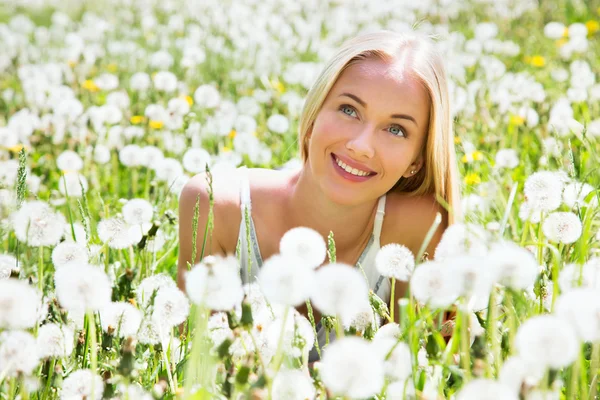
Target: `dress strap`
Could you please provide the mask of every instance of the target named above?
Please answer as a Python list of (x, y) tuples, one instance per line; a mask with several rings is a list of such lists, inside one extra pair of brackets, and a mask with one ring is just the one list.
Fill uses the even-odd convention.
[(385, 213), (386, 194), (385, 194), (379, 198), (377, 210), (374, 223), (373, 234), (375, 241), (379, 244), (383, 220)]
[(242, 213), (246, 207), (251, 211), (251, 206), (250, 189), (248, 175), (248, 170), (246, 166), (243, 166), (239, 168), (241, 171), (240, 197)]

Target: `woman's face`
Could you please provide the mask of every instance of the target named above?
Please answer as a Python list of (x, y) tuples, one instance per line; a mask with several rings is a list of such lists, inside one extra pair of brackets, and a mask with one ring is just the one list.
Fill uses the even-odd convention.
[(349, 205), (362, 203), (387, 193), (401, 177), (412, 177), (411, 171), (418, 171), (423, 165), (423, 149), (428, 129), (430, 101), (426, 90), (414, 76), (399, 63), (391, 63), (376, 59), (367, 59), (351, 65), (341, 75), (326, 98), (309, 134), (308, 162), (313, 174), (326, 194), (335, 202)]

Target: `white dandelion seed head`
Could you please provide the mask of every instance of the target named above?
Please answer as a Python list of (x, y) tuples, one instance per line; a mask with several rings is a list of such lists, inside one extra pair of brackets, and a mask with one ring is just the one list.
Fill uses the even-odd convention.
[(371, 343), (359, 337), (346, 336), (331, 343), (324, 354), (320, 366), (321, 377), (326, 387), (335, 395), (349, 396), (351, 398), (368, 398), (379, 392), (384, 385), (384, 367), (380, 355), (374, 349)]
[(150, 87), (151, 83), (151, 79), (148, 73), (142, 72), (136, 72), (131, 76), (130, 81), (130, 89), (137, 91), (145, 91)]
[(488, 208), (488, 200), (480, 195), (474, 194), (468, 194), (461, 199), (461, 207), (464, 214), (477, 213), (483, 213), (487, 212)]
[(401, 338), (401, 330), (399, 324), (395, 323), (387, 323), (378, 329), (373, 340), (376, 341), (385, 338), (389, 338), (393, 339), (397, 341)]
[(280, 370), (273, 381), (272, 394), (273, 400), (299, 400), (314, 399), (316, 392), (312, 379), (308, 373), (300, 370)]
[[(87, 241), (86, 232), (84, 226), (78, 222), (74, 222), (71, 227), (71, 224), (65, 224), (64, 229), (63, 238), (68, 242), (72, 242), (74, 241), (83, 245), (86, 245)], [(75, 234), (75, 241), (73, 238), (73, 231)]]
[(165, 287), (158, 290), (154, 303), (154, 307), (152, 317), (158, 325), (172, 327), (180, 324), (184, 322), (189, 314), (190, 304), (188, 299), (183, 292), (176, 287)]
[(61, 177), (58, 184), (59, 190), (61, 194), (74, 198), (79, 198), (83, 196), (84, 191), (88, 192), (87, 191), (89, 186), (86, 177), (76, 172), (65, 172)]
[(422, 304), (426, 304), (434, 308), (446, 308), (453, 304), (460, 295), (463, 288), (462, 278), (441, 262), (435, 261), (429, 261), (419, 265), (415, 270), (411, 278), (410, 285), (412, 293), (416, 300)]
[(136, 337), (139, 342), (143, 344), (153, 345), (160, 344), (166, 341), (170, 331), (168, 327), (162, 327), (156, 324), (157, 321), (150, 317), (146, 317), (142, 319), (140, 327), (137, 332)]
[(545, 219), (542, 226), (542, 230), (545, 236), (551, 241), (568, 244), (576, 242), (581, 237), (583, 226), (578, 216), (572, 212), (553, 212)]
[(12, 271), (18, 271), (17, 260), (14, 256), (7, 254), (0, 254), (0, 280), (2, 280), (10, 278)]
[(177, 160), (173, 158), (165, 158), (158, 161), (153, 167), (156, 175), (156, 179), (159, 181), (166, 182), (169, 186), (177, 178), (182, 175), (184, 175), (184, 171), (181, 163)]
[(109, 330), (113, 330), (118, 337), (123, 337), (134, 336), (137, 332), (140, 326), (142, 318), (142, 313), (138, 309), (128, 302), (110, 302), (99, 310), (101, 325), (104, 332), (109, 332)]
[(13, 278), (0, 280), (0, 310), (3, 310), (0, 314), (0, 328), (13, 329), (29, 329), (34, 327), (38, 320), (42, 303), (42, 297), (38, 290), (28, 284), (27, 282)]
[(105, 272), (99, 267), (86, 264), (78, 264), (70, 263), (57, 270), (54, 278), (57, 298), (61, 306), (68, 311), (75, 310), (87, 311), (88, 310), (97, 311), (110, 302), (112, 290), (111, 284), (109, 279)]
[(56, 212), (46, 203), (42, 201), (31, 201), (23, 203), (22, 207), (11, 216), (12, 224), (15, 234), (20, 241), (24, 242), (33, 247), (46, 246), (54, 246), (60, 241), (66, 222), (66, 220), (60, 212)]
[(500, 149), (496, 154), (495, 159), (496, 167), (502, 169), (512, 169), (516, 168), (519, 164), (519, 158), (516, 150), (512, 149)]
[(469, 309), (477, 311), (487, 308), (489, 298), (494, 282), (495, 272), (490, 269), (483, 266), (484, 258), (467, 254), (466, 256), (458, 256), (450, 258), (444, 261), (444, 267), (459, 279), (461, 288), (460, 295), (467, 299)]
[(307, 227), (297, 227), (291, 229), (284, 234), (280, 241), (279, 247), (281, 255), (297, 258), (301, 260), (308, 266), (312, 268), (316, 268), (324, 262), (327, 252), (327, 248), (323, 237), (316, 231)]
[(391, 243), (382, 247), (378, 252), (375, 259), (375, 265), (380, 274), (386, 277), (405, 282), (409, 281), (415, 266), (415, 261), (413, 253), (405, 246), (395, 243)]
[(129, 167), (135, 167), (142, 166), (144, 157), (143, 150), (138, 145), (130, 144), (123, 147), (119, 152), (119, 160), (124, 166)]
[(99, 237), (102, 242), (107, 243), (110, 248), (117, 249), (122, 249), (126, 248), (140, 241), (142, 236), (140, 229), (131, 229), (130, 225), (120, 216), (110, 218), (101, 220), (97, 226), (97, 232)]
[(208, 330), (210, 334), (211, 339), (215, 348), (221, 345), (224, 340), (229, 339), (233, 341), (234, 337), (233, 332), (230, 328), (228, 322), (227, 314), (223, 312), (213, 313), (209, 318), (208, 325)]
[(103, 73), (94, 79), (94, 82), (99, 89), (106, 91), (110, 91), (118, 88), (119, 80), (117, 76), (113, 74), (109, 73)]
[(39, 354), (41, 358), (48, 358), (57, 357), (55, 358), (69, 357), (73, 351), (74, 347), (74, 330), (67, 326), (61, 326), (51, 323), (42, 325), (38, 330), (37, 341), (37, 346)]
[(476, 378), (464, 385), (458, 393), (456, 400), (479, 400), (483, 399), (490, 400), (518, 400), (519, 396), (511, 390), (511, 388), (494, 380), (482, 378)]
[(386, 377), (390, 379), (390, 381), (403, 381), (412, 375), (412, 358), (410, 349), (406, 343), (390, 338), (382, 338), (373, 341), (374, 351), (380, 356), (383, 363)]
[(30, 375), (39, 364), (40, 358), (35, 338), (29, 333), (24, 331), (14, 330), (16, 331), (7, 331), (0, 333), (0, 368), (6, 376), (13, 377), (20, 375), (18, 374)]
[(575, 329), (581, 341), (588, 342), (597, 342), (600, 338), (600, 295), (596, 289), (588, 288), (574, 288), (574, 289), (562, 294), (556, 299), (555, 308), (555, 314), (567, 321)]
[(125, 222), (131, 225), (138, 225), (151, 222), (154, 211), (152, 206), (149, 201), (139, 198), (129, 200), (123, 207), (122, 210), (123, 218)]
[(288, 118), (283, 115), (277, 114), (272, 114), (267, 120), (267, 126), (270, 131), (280, 134), (283, 134), (287, 132), (289, 128), (289, 122)]
[(138, 383), (133, 383), (128, 385), (124, 384), (120, 384), (116, 387), (121, 394), (120, 398), (114, 398), (111, 400), (120, 400), (118, 399), (124, 400), (129, 399), (134, 400), (132, 399), (139, 400), (154, 400), (154, 397), (148, 392), (143, 389)]
[[(416, 394), (414, 385), (413, 381), (409, 379), (405, 381), (399, 381), (391, 383), (387, 386), (386, 397), (387, 400), (404, 400), (416, 398)], [(430, 398), (425, 390), (422, 392), (425, 398)]]
[(505, 360), (500, 370), (498, 378), (499, 382), (512, 389), (515, 394), (519, 394), (524, 383), (529, 386), (535, 386), (542, 378), (546, 368), (542, 367), (537, 364), (528, 362), (518, 355), (512, 355)]
[(204, 172), (208, 163), (209, 167), (212, 163), (211, 156), (205, 149), (199, 148), (189, 148), (185, 153), (182, 160), (183, 166), (185, 170), (189, 172), (194, 174)]
[(447, 258), (454, 256), (465, 254), (482, 255), (487, 254), (487, 247), (490, 240), (490, 234), (483, 227), (473, 224), (455, 223), (446, 229), (435, 251), (434, 258), (438, 261), (442, 261)]
[(81, 264), (87, 264), (89, 259), (88, 256), (88, 251), (85, 245), (75, 242), (64, 241), (60, 243), (53, 249), (51, 258), (56, 270), (70, 263)]
[(87, 369), (80, 369), (72, 372), (63, 382), (60, 396), (61, 400), (84, 400), (93, 398), (100, 399), (104, 391), (104, 381), (100, 376), (93, 374), (91, 370)]
[[(266, 346), (265, 350), (273, 356), (277, 350), (280, 340), (282, 340), (282, 348), (285, 354), (295, 357), (307, 357), (314, 344), (314, 335), (311, 323), (294, 309), (291, 310), (284, 322), (283, 315), (279, 315), (264, 327), (262, 332), (264, 336)], [(295, 342), (296, 337), (302, 338), (302, 346)], [(283, 331), (283, 338), (280, 337)]]
[(534, 173), (525, 180), (524, 191), (528, 203), (533, 210), (550, 212), (558, 208), (562, 201), (562, 193), (564, 186), (564, 178), (559, 173), (548, 171), (540, 171)]
[(305, 302), (310, 296), (314, 290), (315, 273), (313, 269), (305, 265), (302, 260), (296, 257), (277, 254), (266, 260), (260, 269), (258, 276), (258, 280), (265, 298), (270, 302), (293, 306), (297, 306)]
[(361, 310), (365, 301), (368, 301), (368, 286), (363, 276), (356, 268), (342, 263), (332, 263), (316, 271), (316, 283), (311, 299), (315, 307), (321, 311), (324, 315), (339, 316), (343, 319), (351, 318)]
[(493, 280), (503, 285), (517, 290), (526, 288), (534, 284), (535, 280), (539, 273), (539, 267), (536, 259), (530, 251), (517, 245), (513, 242), (508, 241), (504, 241), (495, 244), (491, 247), (489, 255), (486, 258), (486, 264), (485, 268), (490, 269), (494, 275)]
[(559, 39), (563, 37), (566, 27), (565, 25), (559, 22), (554, 21), (547, 23), (544, 27), (544, 34), (547, 38), (552, 39)]
[(176, 284), (174, 280), (167, 274), (162, 273), (160, 274), (156, 274), (143, 279), (138, 286), (136, 290), (136, 298), (137, 302), (140, 306), (143, 309), (147, 308), (151, 300), (154, 293), (163, 288), (175, 288)]
[(573, 208), (576, 204), (581, 207), (585, 206), (598, 207), (598, 198), (594, 195), (590, 200), (588, 204), (585, 199), (594, 189), (592, 186), (586, 183), (578, 182), (573, 182), (566, 185), (563, 192), (563, 201), (569, 208)]
[(554, 315), (538, 315), (527, 320), (520, 326), (515, 337), (515, 348), (520, 356), (527, 362), (540, 364), (546, 368), (560, 369), (569, 365), (577, 358), (579, 351), (580, 343), (576, 333), (572, 326), (563, 319)]
[(163, 249), (167, 239), (163, 230), (162, 229), (158, 229), (154, 237), (149, 237), (147, 242), (146, 245), (146, 249), (151, 252), (153, 253), (157, 253), (159, 251)]
[(200, 86), (195, 90), (194, 95), (194, 100), (196, 105), (201, 108), (212, 109), (218, 106), (221, 101), (221, 97), (219, 91), (215, 87), (211, 85), (206, 84)]
[(79, 171), (83, 168), (84, 164), (82, 159), (80, 155), (73, 151), (69, 150), (65, 150), (57, 157), (56, 162), (58, 169), (62, 171)]
[(542, 211), (537, 209), (532, 208), (528, 200), (521, 203), (519, 210), (519, 217), (523, 222), (528, 220), (532, 223), (540, 223), (542, 215)]
[(223, 257), (217, 256), (207, 256), (190, 271), (186, 274), (186, 292), (191, 301), (196, 304), (203, 304), (212, 310), (223, 311), (232, 310), (241, 303), (244, 294), (240, 274), (239, 272), (240, 268), (238, 261), (234, 256)]
[(178, 80), (176, 75), (169, 71), (158, 71), (153, 77), (153, 81), (155, 88), (159, 91), (163, 91), (169, 93), (174, 91), (177, 87)]
[(345, 329), (352, 327), (358, 332), (363, 332), (369, 327), (377, 328), (379, 323), (379, 318), (375, 318), (374, 312), (369, 302), (365, 302), (362, 306), (357, 313), (350, 317), (346, 316), (346, 318), (343, 322)]

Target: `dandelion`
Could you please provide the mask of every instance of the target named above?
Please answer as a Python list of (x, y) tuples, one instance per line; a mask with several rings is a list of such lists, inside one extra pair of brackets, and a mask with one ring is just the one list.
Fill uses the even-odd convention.
[(552, 39), (558, 39), (562, 38), (566, 28), (565, 25), (559, 22), (553, 22), (555, 21), (547, 23), (544, 27), (544, 34), (547, 38)]
[(496, 167), (499, 168), (513, 169), (519, 165), (519, 159), (516, 150), (512, 149), (500, 149), (496, 154), (495, 159)]
[(63, 382), (61, 392), (61, 400), (73, 400), (100, 399), (102, 396), (104, 389), (104, 382), (102, 378), (88, 369), (81, 369), (73, 371)]
[(515, 337), (515, 348), (523, 359), (529, 363), (536, 363), (546, 368), (558, 369), (570, 365), (577, 357), (579, 350), (580, 344), (575, 331), (565, 320), (557, 316), (551, 315), (539, 315), (526, 320), (519, 328)]
[[(104, 219), (99, 222), (97, 226), (97, 230), (98, 236), (102, 242), (107, 243), (110, 248), (117, 249), (124, 249), (140, 241), (142, 236), (140, 230), (132, 230), (131, 228), (122, 217), (111, 217), (113, 218)], [(139, 231), (139, 234), (134, 234)]]
[(267, 126), (269, 130), (276, 133), (283, 134), (287, 132), (289, 128), (289, 123), (288, 118), (284, 116), (279, 114), (272, 114), (267, 120)]
[(298, 370), (280, 370), (273, 381), (272, 394), (273, 400), (297, 400), (314, 399), (316, 392), (311, 376), (305, 372)]
[(517, 290), (526, 288), (534, 284), (536, 278), (539, 272), (539, 269), (537, 261), (531, 252), (523, 248), (512, 242), (506, 241), (493, 245), (487, 258), (487, 263), (486, 268), (490, 269), (494, 275), (494, 281)]
[(221, 101), (221, 97), (218, 91), (214, 86), (210, 85), (202, 85), (198, 87), (194, 93), (194, 98), (195, 104), (202, 108), (206, 108), (211, 109), (217, 107)]
[[(210, 337), (214, 346), (216, 347), (220, 346), (222, 342), (228, 339), (233, 341), (234, 337), (233, 332), (230, 328), (228, 322), (227, 314), (223, 312), (213, 313), (209, 318), (208, 325), (208, 330), (210, 333)], [(253, 313), (253, 315), (257, 313)]]
[(304, 227), (297, 227), (291, 229), (285, 233), (281, 239), (279, 246), (280, 251), (283, 256), (288, 256), (300, 260), (310, 268), (315, 268), (319, 266), (324, 262), (327, 252), (327, 248), (324, 240), (320, 233), (310, 228)]
[(527, 178), (524, 187), (524, 192), (530, 207), (534, 210), (544, 211), (548, 212), (557, 209), (560, 205), (562, 201), (563, 181), (560, 176), (554, 172), (546, 171), (541, 171), (533, 174)]
[(434, 260), (442, 261), (452, 256), (466, 254), (483, 255), (487, 253), (487, 243), (490, 239), (489, 233), (482, 227), (472, 224), (455, 223), (446, 229), (435, 251)]
[[(404, 381), (399, 381), (391, 383), (387, 387), (386, 395), (386, 399), (391, 400), (403, 400), (415, 398), (415, 391), (414, 384), (411, 379)], [(428, 396), (424, 398), (430, 398)], [(426, 393), (424, 389), (424, 394)]]
[(88, 253), (85, 246), (76, 242), (70, 242), (66, 241), (57, 245), (52, 252), (52, 261), (56, 269), (60, 268), (70, 263), (83, 264), (87, 264), (88, 260)]
[(211, 165), (211, 157), (209, 153), (205, 150), (201, 148), (191, 148), (186, 151), (183, 157), (182, 163), (185, 170), (191, 173), (200, 173), (206, 171), (206, 164)]
[(212, 310), (223, 311), (231, 310), (242, 302), (243, 292), (239, 264), (236, 258), (232, 256), (225, 257), (216, 257), (210, 256), (204, 258), (202, 262), (196, 265), (186, 276), (186, 291), (190, 300), (196, 304), (203, 304)]
[(260, 270), (258, 278), (263, 294), (268, 301), (293, 306), (298, 306), (307, 300), (310, 296), (313, 290), (315, 282), (315, 272), (310, 268), (304, 265), (300, 259), (291, 256), (275, 255), (266, 260)]
[(477, 311), (487, 307), (496, 272), (482, 266), (482, 258), (477, 256), (469, 255), (463, 255), (454, 257), (444, 260), (444, 268), (448, 269), (450, 273), (456, 276), (455, 280), (460, 281), (460, 295), (466, 298), (469, 309)]
[(508, 387), (501, 383), (488, 379), (479, 378), (471, 381), (464, 385), (457, 395), (457, 400), (478, 400), (482, 399), (491, 400), (518, 400), (519, 396)]
[(83, 196), (84, 192), (88, 190), (88, 183), (86, 178), (82, 175), (78, 173), (74, 172), (68, 172), (61, 176), (58, 184), (60, 193), (66, 196), (75, 198), (79, 198)]
[(109, 332), (113, 331), (120, 337), (134, 336), (140, 327), (142, 319), (142, 313), (130, 303), (126, 302), (111, 302), (102, 307), (99, 312), (100, 316), (101, 326), (104, 332)]
[(136, 290), (136, 298), (138, 303), (142, 309), (147, 308), (155, 294), (160, 290), (164, 288), (176, 288), (176, 283), (168, 274), (161, 273), (146, 278), (141, 281)]
[(346, 329), (353, 328), (358, 332), (364, 332), (367, 328), (371, 327), (375, 330), (378, 326), (377, 326), (379, 321), (375, 319), (375, 315), (371, 306), (370, 303), (365, 301), (363, 305), (356, 314), (349, 318), (347, 317), (342, 321)]
[(415, 266), (414, 254), (405, 246), (395, 243), (391, 243), (382, 247), (377, 253), (375, 261), (375, 265), (379, 273), (383, 276), (405, 282), (409, 281)]
[(189, 314), (190, 306), (188, 299), (183, 292), (176, 287), (166, 287), (160, 289), (157, 293), (154, 302), (154, 308), (152, 316), (159, 326), (165, 326), (172, 327), (180, 324), (184, 322)]
[(402, 333), (399, 324), (395, 323), (388, 323), (383, 326), (379, 329), (377, 331), (374, 338), (374, 342), (386, 338), (395, 339), (397, 342), (400, 338)]
[(411, 278), (410, 285), (412, 294), (416, 300), (423, 304), (427, 304), (435, 308), (446, 308), (452, 304), (460, 295), (462, 288), (462, 283), (459, 276), (440, 262), (436, 261), (430, 261), (421, 264), (416, 268)]
[(573, 182), (566, 185), (563, 192), (563, 201), (569, 208), (573, 208), (576, 205), (583, 207), (588, 206), (595, 207), (599, 204), (596, 196), (592, 197), (589, 204), (585, 201), (586, 197), (595, 189), (592, 186), (586, 183), (577, 182)]
[(24, 203), (20, 209), (12, 215), (12, 222), (15, 234), (19, 240), (35, 247), (42, 246), (54, 246), (60, 241), (66, 221), (62, 214), (51, 209), (49, 205), (42, 201), (30, 201)]
[(566, 293), (562, 294), (557, 298), (555, 306), (555, 314), (567, 321), (576, 331), (580, 339), (585, 342), (597, 342), (600, 338), (600, 296), (596, 289), (588, 288), (576, 288)]
[(384, 383), (384, 370), (380, 355), (374, 351), (373, 346), (365, 340), (357, 337), (344, 337), (330, 344), (323, 356), (320, 366), (321, 376), (324, 384), (333, 394), (353, 398), (367, 398), (373, 396), (380, 391)]
[(103, 270), (98, 267), (85, 264), (76, 264), (70, 263), (57, 270), (54, 277), (57, 298), (61, 306), (67, 310), (97, 311), (110, 302), (110, 299), (112, 290), (109, 278)]
[(84, 167), (83, 161), (80, 155), (75, 152), (70, 150), (63, 151), (57, 158), (56, 162), (58, 169), (62, 171), (72, 171), (74, 172), (79, 171)]
[(122, 164), (128, 167), (134, 167), (142, 165), (142, 161), (143, 157), (142, 149), (137, 145), (131, 144), (132, 145), (127, 145), (122, 148), (119, 152), (119, 159)]
[(34, 369), (38, 366), (40, 359), (37, 349), (35, 338), (28, 332), (16, 330), (0, 333), (0, 371), (11, 377), (15, 377), (21, 374), (28, 375), (32, 373)]
[[(275, 311), (275, 318), (267, 323), (267, 327), (263, 327), (265, 346), (263, 350), (268, 356), (272, 357), (276, 352), (279, 345), (279, 341), (282, 340), (282, 348), (284, 353), (296, 358), (308, 357), (308, 354), (312, 348), (315, 340), (311, 323), (294, 309), (289, 313), (284, 321), (283, 315)], [(281, 336), (283, 331), (283, 339)]]
[(404, 381), (412, 375), (412, 358), (410, 349), (406, 343), (390, 338), (380, 338), (373, 341), (375, 351), (381, 358), (384, 364), (385, 374), (391, 381)]
[(578, 216), (571, 212), (555, 212), (550, 214), (544, 222), (542, 226), (543, 233), (549, 240), (562, 243), (568, 244), (576, 242), (582, 234), (582, 224)]
[(12, 271), (17, 269), (17, 260), (14, 256), (7, 254), (0, 254), (0, 280), (2, 280), (10, 278)]
[(360, 311), (365, 300), (368, 299), (368, 286), (363, 276), (357, 269), (342, 263), (332, 263), (316, 271), (316, 283), (311, 299), (315, 307), (325, 315), (339, 316), (343, 319), (351, 318)]
[(139, 225), (151, 222), (153, 214), (153, 208), (151, 204), (147, 200), (139, 198), (129, 200), (124, 206), (122, 210), (123, 218), (127, 224), (134, 225)]
[(541, 369), (539, 364), (531, 363), (526, 362), (523, 358), (517, 355), (514, 355), (509, 357), (505, 360), (499, 373), (499, 382), (512, 389), (515, 394), (519, 394), (523, 385), (534, 386), (542, 379), (545, 369), (542, 365)]
[(165, 92), (170, 93), (176, 90), (178, 81), (176, 75), (169, 71), (159, 71), (153, 76), (153, 80), (156, 90)]
[(37, 349), (41, 358), (50, 358), (55, 357), (57, 358), (68, 357), (72, 354), (74, 347), (74, 330), (66, 326), (60, 326), (56, 324), (50, 323), (41, 326), (38, 331), (37, 342)]
[(538, 223), (541, 221), (542, 211), (540, 210), (536, 210), (531, 207), (529, 202), (525, 201), (520, 205), (519, 212), (519, 217), (523, 222), (528, 220), (532, 223)]
[(37, 324), (42, 298), (41, 294), (34, 288), (24, 281), (12, 278), (8, 279), (0, 280), (0, 308), (2, 311), (0, 314), (0, 328), (13, 329), (27, 329), (32, 328)]
[(173, 158), (164, 158), (164, 159), (157, 161), (157, 163), (154, 167), (154, 172), (155, 170), (157, 180), (167, 182), (167, 185), (171, 183), (180, 176), (184, 174), (183, 168), (180, 162)]

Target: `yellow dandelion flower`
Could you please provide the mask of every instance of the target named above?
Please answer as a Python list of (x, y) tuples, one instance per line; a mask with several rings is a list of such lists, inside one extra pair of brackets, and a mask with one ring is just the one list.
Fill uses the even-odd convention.
[(565, 27), (563, 31), (563, 35), (561, 35), (565, 38), (569, 36), (569, 31), (568, 27)]
[(544, 57), (539, 55), (534, 55), (536, 56), (531, 57), (530, 62), (531, 65), (535, 67), (541, 67), (545, 66), (546, 62), (545, 58)]
[(232, 148), (228, 147), (229, 146), (224, 146), (221, 150), (221, 152), (225, 153), (233, 151), (232, 150)]
[(273, 88), (277, 90), (279, 93), (283, 93), (285, 90), (285, 86), (281, 82), (277, 80), (274, 80), (270, 83), (272, 83)]
[(118, 68), (117, 64), (113, 63), (111, 63), (107, 65), (107, 70), (112, 73), (116, 72)]
[(135, 125), (143, 123), (145, 119), (145, 117), (141, 115), (135, 115), (130, 118), (130, 122)]
[(194, 103), (193, 98), (191, 96), (187, 95), (184, 98), (191, 107)]
[(600, 30), (600, 24), (598, 21), (594, 20), (590, 20), (585, 23), (585, 24), (588, 30), (588, 34), (593, 34), (598, 31)]
[(228, 135), (229, 138), (231, 139), (235, 138), (235, 137), (237, 133), (235, 129), (232, 129)]
[(461, 162), (463, 163), (467, 163), (471, 161), (472, 161), (472, 157), (471, 159), (470, 154), (468, 155), (466, 154), (461, 157)]
[(465, 184), (469, 185), (473, 185), (481, 183), (481, 177), (476, 173), (470, 173), (466, 175), (464, 179)]
[(483, 158), (483, 154), (479, 151), (474, 151), (472, 154), (473, 160), (478, 161), (482, 160)]
[(70, 68), (74, 68), (77, 64), (77, 61), (75, 60), (69, 60), (67, 63)]
[(152, 129), (161, 129), (164, 125), (163, 121), (155, 120), (150, 120), (149, 125)]
[(511, 115), (509, 121), (510, 124), (514, 126), (520, 126), (524, 124), (525, 120), (524, 118), (518, 115)]
[(566, 38), (562, 38), (557, 40), (556, 41), (556, 45), (557, 47), (561, 47), (565, 45), (568, 41), (568, 39)]
[(19, 144), (12, 146), (6, 148), (11, 152), (16, 153), (19, 153), (21, 150), (22, 149), (26, 147), (22, 144)]
[(460, 137), (456, 136), (454, 138), (454, 143), (457, 144), (461, 143), (461, 141)]
[(96, 85), (93, 80), (89, 80), (89, 79), (83, 82), (85, 83), (82, 84), (82, 88), (91, 92), (97, 92), (99, 89)]
[(131, 304), (136, 307), (137, 307), (137, 303), (135, 298), (130, 298), (129, 297), (128, 302)]

